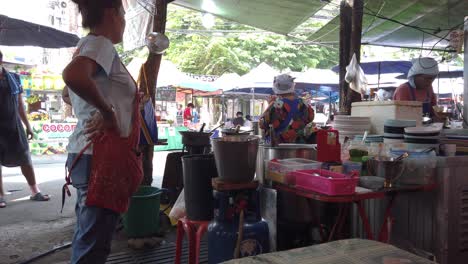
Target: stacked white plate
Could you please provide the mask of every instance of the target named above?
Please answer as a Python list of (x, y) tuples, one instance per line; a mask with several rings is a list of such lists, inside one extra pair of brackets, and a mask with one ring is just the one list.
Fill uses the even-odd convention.
[(408, 127), (415, 127), (416, 125), (416, 121), (414, 120), (403, 120), (391, 119), (387, 119), (384, 123), (384, 142), (387, 143), (402, 143), (404, 142), (404, 138), (405, 128)]
[(366, 131), (370, 131), (371, 126), (370, 117), (358, 117), (342, 115), (338, 115), (334, 117), (334, 121), (333, 128), (339, 131), (340, 141), (343, 141), (345, 137), (349, 137), (352, 141), (356, 135), (363, 135)]
[(429, 126), (423, 127), (411, 127), (405, 128), (404, 140), (407, 144), (409, 149), (417, 149), (434, 147), (438, 153), (440, 141), (440, 133), (444, 125), (435, 123)]

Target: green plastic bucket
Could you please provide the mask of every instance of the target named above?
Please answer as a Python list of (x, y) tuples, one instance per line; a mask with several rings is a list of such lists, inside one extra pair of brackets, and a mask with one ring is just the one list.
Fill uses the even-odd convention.
[(158, 233), (159, 229), (160, 199), (161, 194), (163, 190), (156, 187), (148, 186), (140, 186), (137, 192), (132, 197), (128, 211), (122, 215), (123, 217), (124, 230), (128, 237), (146, 237), (154, 235)]

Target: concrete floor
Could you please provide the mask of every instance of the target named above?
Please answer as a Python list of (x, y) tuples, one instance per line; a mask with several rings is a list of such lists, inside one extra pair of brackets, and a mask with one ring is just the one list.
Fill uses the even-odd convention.
[[(64, 165), (67, 156), (61, 155), (32, 157), (37, 180), (43, 193), (51, 195), (51, 202), (33, 202), (29, 200), (29, 188), (19, 168), (2, 168), (4, 188), (7, 192), (6, 199), (8, 204), (6, 208), (0, 209), (0, 264), (20, 263), (60, 245), (71, 241), (75, 222), (74, 214), (75, 192), (72, 190), (72, 196), (67, 199), (62, 213), (60, 213), (61, 205), (61, 190), (64, 183), (65, 172)], [(161, 186), (167, 152), (156, 152), (154, 159), (154, 186)], [(70, 250), (66, 249), (34, 263), (67, 263), (70, 256)], [(112, 252), (120, 252), (127, 249), (127, 238), (122, 234), (117, 234), (112, 248)]]

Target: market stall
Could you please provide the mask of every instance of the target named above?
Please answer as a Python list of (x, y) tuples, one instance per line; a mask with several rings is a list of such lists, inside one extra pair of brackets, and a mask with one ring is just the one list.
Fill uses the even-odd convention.
[[(464, 263), (465, 236), (462, 213), (465, 208), (466, 181), (459, 177), (462, 166), (454, 166), (455, 159), (460, 163), (464, 157), (450, 157), (465, 150), (461, 141), (457, 147), (445, 146), (439, 152), (442, 138), (454, 141), (464, 139), (463, 135), (447, 136), (442, 124), (424, 128), (421, 104), (388, 103), (392, 111), (380, 111), (386, 114), (379, 121), (376, 108), (351, 115), (360, 105), (352, 105), (362, 97), (352, 91), (349, 84), (345, 82), (346, 68), (354, 54), (359, 64), (361, 43), (376, 45), (393, 45), (444, 50), (448, 41), (446, 34), (460, 25), (461, 9), (467, 5), (459, 1), (435, 3), (398, 1), (387, 8), (384, 1), (324, 1), (313, 3), (306, 1), (253, 1), (238, 5), (221, 1), (209, 1), (175, 0), (178, 4), (279, 33), (288, 34), (301, 23), (308, 14), (314, 13), (326, 6), (339, 4), (340, 16), (333, 17), (325, 26), (306, 37), (314, 44), (340, 44), (339, 86), (341, 112), (349, 114), (338, 117), (329, 127), (317, 128), (317, 146), (309, 144), (276, 145), (274, 126), (270, 127), (270, 138), (262, 138), (229, 131), (220, 138), (210, 141), (211, 133), (191, 131), (184, 134), (183, 141), (189, 155), (181, 154), (176, 158), (183, 161), (183, 191), (170, 214), (178, 219), (178, 244), (176, 252), (176, 264), (180, 261), (182, 238), (186, 233), (189, 240), (189, 262), (196, 263), (199, 257), (202, 237), (207, 234), (209, 263), (219, 263), (230, 259), (260, 255), (252, 260), (280, 257), (287, 260), (288, 251), (274, 255), (261, 255), (273, 251), (315, 242), (316, 230), (308, 228), (315, 225), (329, 238), (359, 237), (362, 228), (369, 236), (376, 233), (373, 222), (383, 223), (381, 239), (402, 247), (402, 243), (393, 240), (405, 228), (416, 233), (405, 240), (422, 259), (404, 251), (397, 253), (398, 259), (387, 256), (375, 256), (378, 263), (407, 262), (428, 262), (436, 256), (443, 263)], [(456, 201), (455, 205), (444, 215), (438, 210), (428, 218), (424, 217), (430, 208)], [(321, 257), (301, 254), (301, 250), (292, 251), (290, 262), (299, 261), (303, 256), (309, 263)], [(256, 97), (257, 87), (250, 85), (246, 87), (235, 87), (237, 91)], [(310, 200), (345, 203), (338, 210)], [(157, 30), (164, 32), (164, 21), (156, 20)], [(371, 129), (383, 130), (383, 135), (367, 135)], [(366, 259), (365, 252), (358, 252), (355, 257), (360, 260)], [(342, 236), (334, 237), (340, 226), (345, 226)], [(329, 219), (315, 219), (317, 211)], [(323, 245), (318, 251), (328, 250), (340, 254)], [(147, 62), (153, 62), (160, 57), (150, 56)], [(458, 237), (449, 237), (452, 231), (457, 231)], [(385, 245), (386, 251), (393, 252), (394, 248)], [(456, 190), (449, 199), (448, 189)], [(253, 259), (235, 260), (241, 264)], [(436, 32), (426, 30), (426, 26), (435, 28)], [(456, 22), (451, 19), (445, 23), (447, 17), (456, 17)], [(280, 230), (280, 225), (287, 226), (289, 230)], [(404, 20), (395, 24), (392, 18)], [(361, 225), (359, 217), (369, 224)], [(446, 221), (446, 225), (440, 225), (441, 219)], [(373, 245), (366, 244), (367, 251)], [(276, 247), (279, 240), (284, 244)], [(359, 205), (351, 210), (353, 203)], [(429, 236), (429, 242), (422, 241)]]

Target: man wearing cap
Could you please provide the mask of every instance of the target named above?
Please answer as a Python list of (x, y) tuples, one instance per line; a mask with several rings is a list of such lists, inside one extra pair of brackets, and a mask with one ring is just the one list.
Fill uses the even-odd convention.
[(432, 84), (438, 74), (439, 74), (438, 63), (432, 58), (424, 57), (426, 58), (420, 58), (413, 60), (413, 65), (408, 74), (408, 81), (397, 88), (393, 96), (393, 99), (399, 101), (419, 101), (423, 103), (423, 113), (433, 116), (433, 108), (437, 103), (437, 99), (433, 89)]
[(273, 90), (276, 96), (272, 96), (269, 101), (269, 105), (267, 109), (263, 114), (259, 122), (261, 128), (265, 130), (266, 139), (271, 139), (270, 130), (269, 132), (270, 125), (273, 127), (275, 140), (279, 143), (307, 143), (307, 138), (308, 136), (305, 130), (306, 125), (312, 122), (314, 118), (314, 112), (311, 106), (306, 103), (300, 98), (298, 98), (295, 92), (295, 87), (294, 78), (286, 74), (281, 74), (283, 75), (276, 76), (273, 83)]

